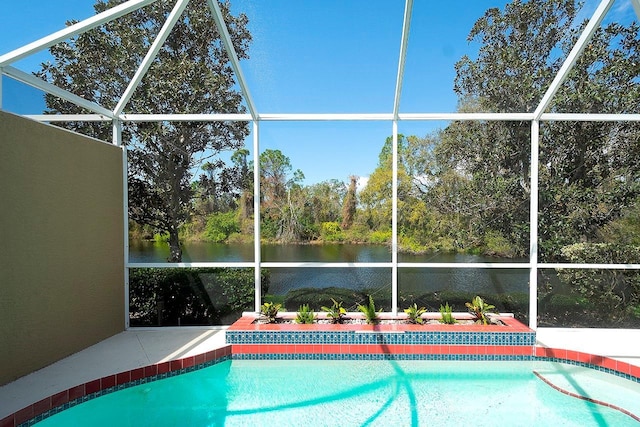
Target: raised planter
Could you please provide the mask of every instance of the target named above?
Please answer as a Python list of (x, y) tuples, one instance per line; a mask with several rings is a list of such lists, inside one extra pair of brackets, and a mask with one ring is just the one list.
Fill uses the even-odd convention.
[[(535, 332), (507, 313), (493, 316), (501, 321), (502, 325), (457, 324), (453, 325), (435, 324), (418, 325), (403, 323), (405, 317), (381, 313), (380, 319), (397, 319), (398, 323), (370, 325), (366, 324), (327, 324), (323, 323), (305, 324), (279, 323), (261, 324), (255, 322), (258, 316), (254, 313), (245, 313), (243, 317), (230, 326), (226, 333), (227, 343), (232, 345), (234, 357), (260, 358), (261, 354), (271, 358), (312, 358), (316, 355), (334, 355), (338, 359), (362, 358), (354, 355), (370, 355), (378, 357), (433, 359), (450, 359), (452, 355), (458, 355), (460, 359), (494, 359), (500, 356), (517, 356), (530, 357), (534, 356)], [(281, 319), (294, 318), (296, 313), (280, 313)], [(423, 317), (437, 319), (441, 315), (431, 312)], [(456, 313), (456, 318), (469, 316), (465, 313)], [(356, 317), (357, 313), (349, 313), (348, 317)]]

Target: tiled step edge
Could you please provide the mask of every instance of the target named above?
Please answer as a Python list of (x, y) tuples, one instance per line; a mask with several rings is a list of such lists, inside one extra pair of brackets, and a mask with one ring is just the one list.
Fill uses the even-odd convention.
[(197, 355), (150, 365), (110, 375), (78, 385), (50, 396), (26, 407), (0, 420), (0, 427), (11, 427), (32, 425), (45, 418), (70, 407), (99, 396), (144, 383), (188, 372), (231, 359), (231, 345), (221, 348)]
[(543, 347), (537, 346), (534, 348), (536, 357), (541, 360), (562, 362), (576, 365), (586, 367), (621, 377), (635, 382), (640, 383), (640, 367), (629, 363), (604, 356), (595, 355), (571, 350)]
[(607, 407), (620, 412), (630, 417), (636, 421), (640, 423), (640, 417), (629, 411), (616, 405), (571, 392), (560, 387), (554, 384), (538, 372), (533, 370), (534, 375), (546, 384), (552, 388), (562, 393), (571, 397), (583, 400), (602, 406)]

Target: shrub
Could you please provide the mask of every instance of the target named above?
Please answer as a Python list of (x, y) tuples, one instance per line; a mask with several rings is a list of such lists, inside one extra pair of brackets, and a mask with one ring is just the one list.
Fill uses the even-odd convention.
[(378, 312), (383, 310), (376, 311), (375, 304), (373, 298), (370, 294), (368, 297), (368, 305), (358, 305), (358, 310), (362, 312), (365, 316), (366, 322), (369, 324), (376, 324), (378, 321)]
[(278, 304), (269, 302), (265, 302), (265, 303), (261, 305), (260, 310), (261, 314), (266, 318), (269, 323), (274, 323), (276, 319), (278, 313), (281, 307), (281, 304)]
[(342, 302), (339, 302), (332, 298), (333, 305), (331, 307), (323, 306), (321, 308), (322, 311), (326, 312), (328, 317), (332, 320), (332, 323), (342, 323), (343, 319), (347, 312), (342, 306)]
[(487, 325), (488, 321), (486, 316), (489, 312), (495, 308), (495, 306), (486, 303), (480, 296), (476, 296), (471, 302), (467, 302), (466, 305), (471, 313), (476, 317), (476, 323)]
[(418, 308), (417, 304), (414, 304), (403, 310), (408, 316), (408, 321), (413, 324), (423, 324), (424, 322), (421, 317), (426, 311), (425, 307)]
[(153, 241), (158, 242), (167, 243), (169, 239), (169, 234), (165, 232), (161, 233), (156, 232), (156, 233), (153, 234)]
[(308, 304), (302, 304), (299, 309), (296, 316), (295, 322), (299, 324), (313, 324), (316, 319), (315, 313), (310, 309)]
[(457, 323), (457, 320), (453, 317), (452, 313), (452, 309), (447, 302), (444, 306), (440, 305), (439, 311), (441, 315), (440, 323), (447, 324), (453, 324)]
[[(635, 321), (635, 309), (640, 303), (640, 274), (634, 270), (575, 269), (557, 269), (558, 277), (565, 286), (582, 298), (585, 306), (583, 315), (589, 317), (596, 321), (605, 323), (609, 322), (620, 323)], [(635, 263), (640, 257), (640, 247), (625, 245), (598, 243), (581, 243), (563, 247), (561, 253), (570, 263)]]
[(209, 215), (204, 232), (204, 237), (211, 242), (224, 242), (231, 234), (240, 232), (240, 224), (236, 213), (232, 211), (222, 213), (216, 213)]
[(339, 242), (344, 240), (344, 234), (338, 222), (321, 222), (321, 232), (320, 234), (323, 240), (329, 242)]
[(506, 238), (496, 231), (490, 231), (485, 234), (484, 238), (485, 252), (488, 255), (500, 256), (505, 257), (511, 257), (515, 256), (515, 249), (513, 244)]
[[(253, 310), (255, 293), (253, 269), (221, 268), (135, 268), (130, 270), (129, 285), (130, 325), (135, 326), (160, 326), (228, 324), (240, 317), (243, 311)], [(269, 272), (263, 269), (262, 278), (262, 292), (267, 293), (269, 281)]]
[(374, 231), (370, 234), (369, 239), (370, 243), (375, 244), (388, 244), (391, 240), (392, 235), (391, 231)]

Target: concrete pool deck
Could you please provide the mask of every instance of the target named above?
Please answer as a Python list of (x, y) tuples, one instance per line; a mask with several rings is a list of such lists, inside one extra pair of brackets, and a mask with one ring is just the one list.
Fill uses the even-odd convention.
[[(100, 377), (159, 363), (197, 355), (225, 347), (225, 327), (184, 327), (182, 328), (136, 328), (125, 331), (42, 369), (0, 387), (0, 420), (26, 406), (59, 392)], [(564, 349), (604, 356), (635, 365), (640, 367), (640, 329), (578, 329), (538, 328), (537, 333), (537, 345), (541, 347)]]

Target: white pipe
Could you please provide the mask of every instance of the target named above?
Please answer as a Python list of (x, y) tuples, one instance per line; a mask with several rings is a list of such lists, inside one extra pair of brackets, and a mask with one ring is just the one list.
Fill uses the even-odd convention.
[(152, 122), (175, 121), (203, 122), (226, 121), (251, 121), (252, 119), (249, 114), (121, 114), (120, 119), (125, 122)]
[(51, 123), (58, 122), (70, 122), (74, 121), (79, 122), (110, 122), (114, 119), (103, 115), (97, 114), (33, 114), (31, 115), (25, 115), (27, 118), (41, 122)]
[(593, 34), (600, 25), (604, 17), (613, 4), (614, 0), (602, 0), (587, 25), (582, 32), (576, 43), (565, 60), (548, 89), (541, 100), (534, 113), (534, 119), (539, 120), (542, 114), (547, 108), (551, 102), (554, 96), (568, 75)]
[(68, 101), (78, 106), (82, 107), (99, 114), (106, 116), (110, 118), (115, 118), (112, 112), (96, 103), (85, 99), (79, 96), (45, 81), (33, 75), (24, 72), (11, 66), (6, 66), (3, 70), (4, 74), (16, 80)]
[(169, 34), (179, 19), (190, 0), (178, 0), (148, 51), (125, 91), (122, 95), (114, 110), (114, 115), (119, 115), (129, 101), (138, 85), (148, 70), (167, 38)]
[(537, 294), (538, 286), (537, 282), (538, 244), (538, 211), (539, 207), (538, 198), (539, 156), (539, 121), (533, 120), (531, 123), (531, 139), (530, 192), (530, 240), (529, 257), (530, 261), (529, 290), (529, 326), (532, 330), (537, 328), (537, 317), (538, 313), (537, 306)]
[(259, 114), (259, 120), (262, 121), (389, 121), (393, 120), (393, 114), (363, 113), (344, 114), (324, 113), (271, 113), (267, 114)]
[(113, 135), (113, 144), (122, 148), (122, 178), (123, 200), (123, 243), (124, 279), (124, 324), (125, 330), (129, 328), (130, 324), (129, 313), (130, 309), (129, 296), (129, 257), (128, 202), (128, 185), (127, 172), (128, 168), (127, 149), (122, 140), (122, 125), (119, 121), (114, 120), (112, 125)]
[(237, 54), (234, 47), (220, 8), (218, 4), (217, 0), (208, 0), (207, 2), (211, 11), (220, 36), (220, 38), (225, 48), (238, 83), (253, 120), (258, 120), (258, 114), (249, 91), (247, 83), (241, 68)]
[(131, 0), (127, 2), (114, 7), (75, 24), (69, 26), (50, 35), (28, 44), (22, 47), (0, 56), (0, 66), (7, 65), (17, 61), (41, 50), (45, 49), (74, 36), (85, 32), (117, 18), (152, 3), (158, 0)]
[(406, 0), (405, 5), (405, 9), (403, 21), (403, 25), (398, 67), (394, 100), (393, 114), (394, 120), (398, 120), (398, 115), (402, 90), (407, 47), (410, 30), (413, 0)]
[(393, 121), (392, 131), (393, 133), (392, 170), (392, 253), (391, 251), (392, 259), (392, 303), (391, 312), (395, 315), (397, 314), (398, 298), (398, 223), (398, 205), (397, 201), (398, 195), (398, 163), (399, 159), (398, 150), (398, 125), (397, 121)]
[(253, 121), (253, 156), (254, 160), (253, 164), (254, 182), (253, 180), (254, 190), (254, 240), (254, 278), (255, 288), (254, 309), (256, 313), (260, 313), (261, 299), (262, 298), (261, 291), (261, 232), (260, 209), (260, 167), (259, 160), (260, 156), (259, 145), (259, 121)]

